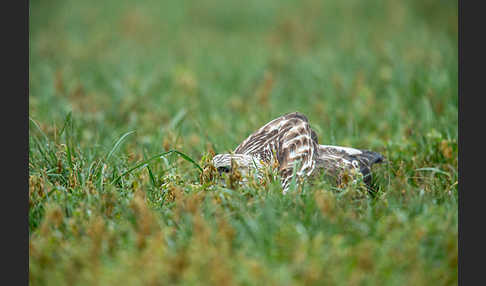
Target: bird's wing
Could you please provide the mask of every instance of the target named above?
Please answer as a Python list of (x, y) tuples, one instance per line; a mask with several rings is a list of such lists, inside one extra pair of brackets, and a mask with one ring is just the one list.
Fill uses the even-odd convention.
[(288, 189), (295, 167), (297, 176), (308, 175), (313, 171), (315, 165), (314, 158), (318, 148), (318, 142), (316, 133), (311, 129), (307, 118), (301, 114), (296, 112), (284, 115), (269, 122), (245, 139), (234, 151), (235, 154), (245, 154), (254, 156), (268, 163), (274, 159), (278, 160), (281, 179), (284, 192)]

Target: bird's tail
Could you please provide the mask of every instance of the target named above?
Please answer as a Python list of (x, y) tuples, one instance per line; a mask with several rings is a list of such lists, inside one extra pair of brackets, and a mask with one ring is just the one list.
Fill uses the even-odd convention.
[(363, 160), (366, 161), (367, 165), (371, 167), (374, 164), (383, 162), (384, 158), (381, 154), (373, 151), (365, 150), (359, 150), (363, 153), (355, 155), (359, 160)]
[(364, 178), (364, 182), (369, 186), (371, 182), (371, 165), (378, 163), (383, 162), (384, 158), (382, 155), (376, 152), (367, 150), (362, 150), (349, 147), (334, 146), (328, 145), (319, 145), (319, 151), (320, 159), (324, 165), (331, 165), (335, 164), (336, 167), (340, 167), (344, 165), (358, 167)]

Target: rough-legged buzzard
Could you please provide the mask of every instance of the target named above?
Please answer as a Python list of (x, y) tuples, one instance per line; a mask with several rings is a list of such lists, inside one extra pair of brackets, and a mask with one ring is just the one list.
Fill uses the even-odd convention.
[(238, 170), (243, 174), (247, 174), (252, 170), (259, 174), (265, 166), (273, 166), (277, 168), (282, 181), (283, 193), (287, 192), (294, 173), (299, 178), (309, 177), (324, 172), (339, 180), (341, 175), (346, 171), (356, 170), (362, 174), (365, 182), (369, 187), (371, 180), (371, 166), (375, 163), (382, 162), (383, 158), (381, 154), (371, 151), (339, 146), (320, 145), (316, 134), (311, 128), (306, 117), (302, 113), (294, 112), (279, 117), (266, 124), (248, 137), (236, 148), (232, 154), (219, 154), (213, 157), (213, 164), (220, 174), (232, 171), (232, 166), (238, 166)]

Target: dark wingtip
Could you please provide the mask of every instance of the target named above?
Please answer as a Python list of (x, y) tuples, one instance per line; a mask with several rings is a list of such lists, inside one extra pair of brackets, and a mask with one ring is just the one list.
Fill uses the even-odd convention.
[(383, 155), (377, 152), (366, 150), (361, 150), (363, 153), (359, 155), (361, 157), (366, 159), (367, 163), (365, 163), (361, 166), (360, 170), (364, 177), (364, 181), (368, 189), (368, 191), (373, 192), (377, 188), (374, 185), (373, 181), (373, 177), (371, 173), (371, 167), (373, 164), (380, 163), (384, 162), (385, 159)]
[(366, 150), (362, 150), (363, 154), (361, 155), (369, 160), (369, 164), (370, 166), (376, 163), (380, 163), (384, 161), (385, 159), (383, 155), (379, 153), (372, 151)]
[(380, 163), (384, 162), (385, 159), (383, 155), (379, 153), (374, 152), (378, 155), (377, 156), (374, 162), (375, 163)]

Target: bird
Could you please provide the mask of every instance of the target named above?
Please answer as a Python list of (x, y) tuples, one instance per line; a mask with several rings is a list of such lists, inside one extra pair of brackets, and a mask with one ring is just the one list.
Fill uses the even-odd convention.
[(293, 178), (304, 179), (318, 176), (323, 173), (334, 178), (336, 183), (340, 183), (345, 173), (361, 173), (368, 189), (371, 185), (371, 165), (383, 162), (384, 158), (380, 153), (356, 148), (319, 144), (316, 132), (312, 129), (306, 116), (299, 112), (285, 114), (272, 120), (251, 134), (230, 153), (218, 154), (212, 158), (212, 163), (221, 177), (225, 173), (230, 173), (236, 170), (244, 176), (254, 172), (258, 178), (262, 178), (264, 168), (268, 167), (276, 169), (280, 177), (283, 195), (287, 193)]

